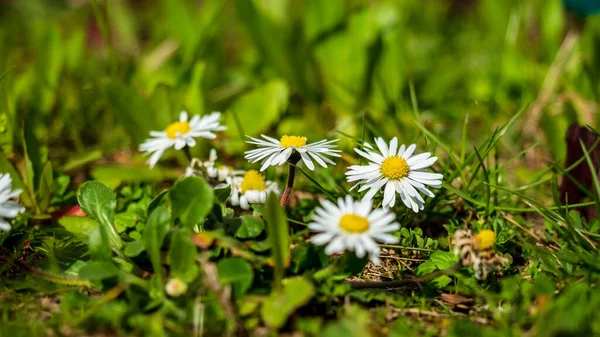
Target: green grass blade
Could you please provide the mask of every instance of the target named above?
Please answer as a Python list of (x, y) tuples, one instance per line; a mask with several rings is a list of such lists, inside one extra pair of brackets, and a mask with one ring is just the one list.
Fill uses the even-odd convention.
[(289, 231), (287, 218), (283, 210), (280, 206), (280, 202), (279, 198), (276, 194), (272, 193), (267, 196), (267, 201), (265, 206), (264, 215), (266, 222), (267, 234), (271, 244), (271, 252), (274, 265), (274, 288), (278, 290), (282, 290), (282, 281), (287, 263), (288, 263), (290, 254), (289, 251)]

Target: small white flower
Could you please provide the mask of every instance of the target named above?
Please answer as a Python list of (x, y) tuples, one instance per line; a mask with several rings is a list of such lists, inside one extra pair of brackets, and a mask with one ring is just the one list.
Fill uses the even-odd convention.
[(276, 166), (284, 164), (294, 153), (298, 154), (306, 166), (311, 170), (315, 169), (312, 159), (326, 169), (327, 164), (335, 165), (335, 163), (325, 156), (340, 157), (341, 150), (337, 150), (337, 145), (333, 144), (339, 140), (322, 140), (311, 144), (307, 144), (307, 138), (300, 136), (291, 136), (285, 135), (279, 140), (264, 135), (260, 135), (266, 140), (250, 137), (251, 141), (247, 141), (247, 143), (258, 145), (259, 148), (245, 152), (245, 158), (252, 163), (262, 160), (262, 165), (259, 171), (263, 171), (270, 166)]
[(216, 161), (218, 157), (215, 149), (211, 149), (208, 160), (204, 162), (196, 158), (193, 158), (190, 164), (186, 169), (185, 176), (198, 175), (204, 175), (208, 178), (214, 179), (221, 183), (225, 182), (229, 176), (238, 175), (246, 172), (242, 170), (235, 170), (231, 167), (227, 165), (216, 165)]
[(251, 204), (265, 204), (268, 193), (274, 193), (279, 194), (279, 190), (277, 184), (271, 181), (266, 181), (258, 171), (254, 170), (250, 170), (242, 177), (237, 176), (228, 178), (228, 182), (231, 189), (231, 204), (235, 206), (239, 206), (243, 209), (249, 209)]
[(346, 173), (348, 182), (358, 181), (354, 187), (363, 184), (359, 192), (369, 189), (364, 198), (370, 199), (384, 187), (383, 208), (394, 207), (397, 192), (404, 204), (415, 212), (423, 209), (425, 201), (419, 192), (431, 197), (435, 196), (426, 186), (437, 188), (441, 187), (442, 174), (426, 172), (424, 170), (434, 164), (438, 157), (431, 157), (431, 153), (413, 154), (416, 148), (415, 143), (409, 146), (401, 145), (398, 149), (398, 141), (395, 136), (388, 146), (382, 138), (375, 139), (379, 152), (378, 154), (369, 143), (365, 143), (365, 151), (355, 148), (357, 153), (371, 162), (367, 165), (351, 165)]
[(188, 288), (188, 284), (177, 278), (171, 278), (165, 286), (165, 290), (168, 295), (173, 297), (177, 297), (182, 295), (186, 293)]
[(25, 209), (16, 202), (12, 200), (18, 197), (22, 191), (20, 189), (12, 190), (12, 180), (9, 174), (0, 174), (0, 231), (8, 231), (12, 228), (10, 224), (7, 219), (15, 218), (18, 214), (24, 212)]
[(310, 229), (319, 233), (312, 238), (312, 243), (319, 245), (327, 244), (324, 253), (330, 255), (348, 250), (354, 251), (357, 257), (361, 258), (368, 254), (373, 263), (379, 264), (380, 249), (376, 241), (391, 244), (397, 243), (399, 239), (387, 233), (398, 230), (400, 226), (395, 220), (395, 215), (387, 210), (381, 209), (372, 210), (372, 201), (367, 199), (355, 202), (349, 194), (345, 199), (339, 197), (337, 205), (327, 200), (321, 200), (321, 207), (316, 208), (312, 223), (308, 224)]
[(151, 131), (150, 134), (153, 138), (148, 139), (144, 143), (140, 145), (139, 150), (151, 155), (147, 162), (153, 168), (165, 151), (171, 147), (180, 150), (186, 146), (194, 147), (196, 143), (195, 138), (199, 137), (203, 138), (212, 139), (217, 138), (213, 131), (221, 131), (227, 129), (219, 124), (220, 116), (220, 112), (215, 112), (201, 117), (198, 115), (193, 116), (188, 122), (188, 112), (182, 111), (179, 117), (179, 121), (171, 124), (163, 131)]

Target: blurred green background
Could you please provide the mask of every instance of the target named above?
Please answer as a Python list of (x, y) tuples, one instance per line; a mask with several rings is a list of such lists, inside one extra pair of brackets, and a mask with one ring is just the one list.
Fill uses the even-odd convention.
[[(148, 1), (103, 0), (88, 1), (0, 0), (0, 139), (5, 155), (21, 157), (23, 140), (66, 170), (79, 163), (100, 158), (107, 162), (143, 163), (144, 159), (135, 150), (151, 130), (163, 130), (183, 109), (199, 115), (219, 109), (228, 128), (216, 145), (235, 158), (245, 149), (242, 134), (302, 134), (313, 140), (342, 137), (342, 148), (349, 149), (353, 141), (338, 132), (361, 137), (364, 128), (367, 136), (400, 136), (403, 143), (420, 139), (415, 119), (450, 145), (458, 147), (468, 113), (468, 139), (476, 143), (483, 133), (489, 133), (522, 109), (526, 109), (523, 127), (503, 140), (507, 153), (515, 154), (536, 141), (543, 143), (542, 159), (560, 161), (564, 156), (563, 134), (570, 122), (597, 125), (595, 100), (600, 93), (600, 21), (596, 16), (585, 18), (567, 13), (561, 0), (434, 0), (420, 1), (314, 0)], [(198, 155), (208, 152), (209, 144), (203, 143), (192, 150)]]

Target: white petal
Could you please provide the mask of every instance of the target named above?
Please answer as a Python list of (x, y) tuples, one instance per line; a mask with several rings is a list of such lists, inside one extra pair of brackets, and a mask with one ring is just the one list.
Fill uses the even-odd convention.
[(403, 158), (408, 160), (410, 157), (414, 152), (416, 148), (416, 145), (414, 144), (410, 144), (412, 145), (409, 145), (405, 152), (404, 152), (402, 156)]
[(397, 137), (393, 137), (391, 141), (390, 140), (389, 152), (389, 156), (392, 156), (396, 154), (397, 147), (398, 143), (398, 141)]
[(315, 167), (308, 155), (305, 153), (300, 153), (302, 159), (305, 164), (311, 171), (314, 170)]
[(181, 111), (180, 115), (179, 116), (179, 121), (182, 122), (187, 122), (188, 120), (188, 115), (186, 111)]

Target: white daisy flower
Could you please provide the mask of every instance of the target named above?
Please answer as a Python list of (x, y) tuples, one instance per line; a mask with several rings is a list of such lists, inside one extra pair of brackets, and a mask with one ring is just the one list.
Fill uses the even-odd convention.
[(266, 181), (258, 171), (254, 170), (250, 170), (242, 177), (237, 176), (228, 178), (229, 185), (231, 188), (231, 203), (234, 207), (239, 205), (242, 209), (250, 209), (250, 204), (265, 204), (268, 193), (280, 193), (276, 183), (271, 181)]
[(379, 241), (388, 244), (393, 244), (399, 241), (396, 237), (387, 233), (400, 229), (400, 225), (395, 220), (395, 215), (387, 210), (381, 209), (372, 210), (372, 200), (366, 199), (355, 202), (349, 194), (345, 199), (339, 197), (337, 205), (327, 200), (321, 200), (321, 207), (315, 208), (315, 213), (309, 227), (312, 231), (321, 232), (312, 238), (312, 243), (319, 245), (327, 244), (324, 253), (330, 255), (348, 250), (354, 251), (357, 257), (362, 258), (368, 253), (372, 262), (376, 264), (380, 263), (379, 255), (381, 250), (375, 241)]
[(366, 150), (354, 149), (358, 154), (370, 161), (369, 165), (351, 165), (346, 173), (348, 182), (358, 181), (353, 188), (364, 183), (359, 192), (369, 189), (364, 198), (370, 199), (384, 187), (383, 208), (394, 207), (397, 192), (404, 204), (415, 212), (424, 209), (424, 200), (419, 191), (430, 197), (435, 196), (426, 186), (441, 188), (443, 174), (427, 172), (423, 171), (437, 161), (437, 157), (431, 157), (431, 153), (413, 154), (416, 148), (415, 143), (409, 146), (401, 145), (398, 149), (398, 141), (395, 136), (390, 142), (389, 147), (381, 137), (375, 139), (379, 152), (378, 154), (369, 143), (365, 143)]
[(12, 200), (18, 197), (22, 191), (20, 189), (12, 190), (12, 180), (9, 174), (0, 174), (0, 231), (8, 231), (12, 228), (10, 224), (7, 219), (15, 218), (18, 214), (24, 212), (25, 209), (16, 202)]
[(227, 129), (219, 123), (221, 113), (217, 112), (202, 116), (195, 115), (188, 121), (188, 112), (182, 111), (179, 117), (179, 121), (171, 124), (163, 131), (151, 131), (150, 134), (153, 138), (148, 139), (144, 143), (140, 145), (139, 150), (151, 155), (147, 162), (153, 168), (165, 151), (171, 147), (180, 150), (186, 146), (194, 147), (196, 143), (195, 138), (200, 137), (210, 139), (217, 138), (213, 131), (221, 131)]
[(311, 144), (307, 144), (307, 138), (300, 136), (291, 136), (285, 135), (279, 140), (269, 137), (265, 135), (261, 135), (265, 140), (260, 139), (248, 136), (251, 140), (246, 143), (258, 145), (259, 148), (245, 152), (245, 158), (252, 163), (262, 160), (262, 165), (259, 171), (263, 171), (270, 166), (276, 166), (284, 164), (292, 155), (296, 154), (311, 171), (315, 168), (312, 159), (326, 169), (327, 164), (335, 165), (335, 163), (325, 156), (340, 157), (341, 150), (337, 150), (337, 145), (333, 144), (339, 140), (322, 140)]

